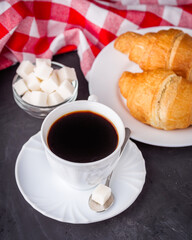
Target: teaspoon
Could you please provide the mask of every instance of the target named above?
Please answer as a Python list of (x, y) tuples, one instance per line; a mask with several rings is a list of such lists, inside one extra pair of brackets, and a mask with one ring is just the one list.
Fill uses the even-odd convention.
[[(88, 203), (90, 208), (94, 211), (97, 212), (102, 212), (106, 210), (112, 205), (114, 201), (114, 197), (112, 191), (111, 194), (109, 198), (105, 203), (106, 204), (102, 205), (98, 203), (92, 199), (92, 194), (90, 195)], [(130, 137), (131, 132), (129, 128), (125, 128), (125, 137), (123, 145), (122, 145), (119, 158), (123, 155), (125, 149), (128, 143), (129, 135)], [(111, 173), (107, 178), (106, 182), (105, 183), (106, 186), (109, 187), (110, 182), (112, 175), (113, 172), (111, 172)]]

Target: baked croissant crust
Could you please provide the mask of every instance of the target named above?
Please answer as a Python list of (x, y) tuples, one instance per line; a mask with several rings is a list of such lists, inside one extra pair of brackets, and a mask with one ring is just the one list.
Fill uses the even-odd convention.
[(151, 70), (139, 73), (124, 72), (119, 80), (119, 85), (120, 91), (123, 96), (127, 101), (127, 106), (129, 110), (131, 115), (140, 121), (144, 123), (152, 126), (159, 129), (169, 130), (186, 128), (191, 125), (192, 121), (192, 83), (177, 75), (171, 70), (155, 69), (157, 70)]
[(162, 30), (155, 33), (150, 32), (143, 35), (136, 33), (132, 32), (128, 32), (121, 35), (115, 40), (114, 47), (121, 52), (129, 55), (129, 60), (133, 61), (139, 65), (141, 69), (146, 70), (151, 70), (159, 68), (173, 70), (177, 74), (185, 78), (190, 81), (192, 81), (192, 37), (180, 30), (174, 29), (167, 30)]

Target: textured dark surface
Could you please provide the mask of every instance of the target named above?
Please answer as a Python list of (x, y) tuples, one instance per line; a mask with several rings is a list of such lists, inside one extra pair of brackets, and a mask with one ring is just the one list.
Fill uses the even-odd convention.
[[(28, 115), (16, 105), (13, 98), (11, 85), (13, 77), (18, 64), (5, 70), (0, 71), (0, 240), (42, 240), (46, 239), (53, 240), (67, 239), (82, 240), (106, 239), (149, 240), (188, 240), (192, 239), (192, 147), (174, 148), (168, 148), (152, 146), (134, 141), (142, 153), (146, 162), (147, 175), (145, 184), (141, 193), (135, 202), (126, 211), (111, 219), (102, 222), (83, 225), (62, 223), (51, 219), (44, 216), (32, 208), (24, 199), (18, 189), (15, 179), (15, 164), (17, 156), (23, 144), (33, 135), (39, 131), (42, 121), (34, 118)], [(79, 60), (75, 51), (73, 53), (56, 56), (54, 60), (76, 68), (77, 73), (79, 80), (79, 90), (78, 99), (87, 99), (88, 95), (88, 84), (84, 78), (79, 66)]]

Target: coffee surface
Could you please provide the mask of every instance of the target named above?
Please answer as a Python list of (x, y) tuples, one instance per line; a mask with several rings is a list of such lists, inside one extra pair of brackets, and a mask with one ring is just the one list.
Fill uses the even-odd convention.
[(66, 160), (74, 162), (84, 163), (96, 161), (105, 157), (112, 153), (116, 149), (118, 142), (118, 135), (114, 126), (109, 120), (98, 114), (90, 111), (77, 111), (63, 116), (57, 120), (53, 124), (50, 128), (47, 139), (50, 150), (58, 156)]

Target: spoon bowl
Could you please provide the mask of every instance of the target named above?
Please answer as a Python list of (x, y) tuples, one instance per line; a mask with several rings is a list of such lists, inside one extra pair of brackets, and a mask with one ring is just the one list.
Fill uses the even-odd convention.
[(89, 207), (93, 210), (97, 212), (102, 212), (108, 209), (112, 205), (114, 201), (114, 197), (112, 193), (111, 194), (108, 200), (106, 201), (104, 205), (102, 205), (98, 203), (93, 200), (92, 199), (92, 193), (89, 199)]

